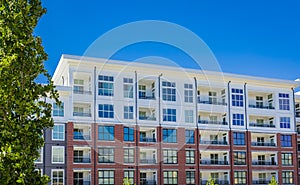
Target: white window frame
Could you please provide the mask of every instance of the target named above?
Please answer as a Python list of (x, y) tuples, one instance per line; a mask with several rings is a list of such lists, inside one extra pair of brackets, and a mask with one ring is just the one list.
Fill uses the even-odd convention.
[(131, 78), (123, 78), (123, 96), (124, 98), (128, 98), (132, 99), (133, 97), (133, 93), (134, 95), (133, 90), (133, 79)]
[(187, 103), (193, 103), (194, 96), (193, 95), (193, 85), (191, 84), (184, 84), (184, 101)]
[(61, 139), (55, 139), (54, 136), (54, 127), (52, 129), (52, 140), (56, 140), (63, 141), (65, 140), (65, 124), (55, 124), (54, 126), (63, 126), (63, 138)]
[(53, 180), (53, 173), (54, 171), (59, 172), (63, 172), (63, 178), (62, 177), (63, 181), (63, 184), (65, 184), (64, 181), (64, 177), (65, 179), (64, 175), (65, 175), (64, 172), (65, 173), (63, 169), (52, 169), (51, 172), (51, 185), (61, 185), (59, 183), (53, 184), (54, 183)]
[[(51, 157), (51, 163), (56, 164), (64, 164), (65, 162), (65, 147), (63, 146), (52, 146)], [(53, 159), (54, 158), (53, 153), (54, 149), (62, 149), (63, 153), (62, 155), (63, 157), (63, 161), (61, 162), (54, 162)]]
[(187, 110), (183, 111), (185, 112), (185, 123), (194, 123), (194, 114), (193, 110)]
[[(55, 117), (64, 117), (65, 115), (64, 107), (64, 103), (62, 101), (60, 105), (58, 105), (55, 103), (52, 104), (52, 115)], [(54, 112), (56, 112), (59, 114), (54, 114)], [(62, 114), (60, 114), (61, 112), (62, 110)]]
[[(43, 151), (44, 151), (42, 146), (39, 150), (39, 153), (40, 155), (38, 159), (36, 159), (34, 163), (41, 164), (39, 163), (43, 163)], [(40, 159), (40, 161), (37, 160)]]
[(162, 84), (162, 100), (167, 101), (177, 102), (176, 101), (176, 83), (174, 82), (163, 81)]

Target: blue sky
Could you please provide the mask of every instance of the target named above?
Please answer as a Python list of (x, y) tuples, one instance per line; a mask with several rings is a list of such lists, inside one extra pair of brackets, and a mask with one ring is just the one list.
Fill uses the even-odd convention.
[[(47, 13), (41, 19), (34, 33), (42, 37), (45, 49), (49, 56), (49, 60), (45, 64), (46, 69), (53, 75), (61, 54), (83, 55), (92, 42), (108, 31), (118, 26), (135, 21), (150, 20), (161, 20), (178, 24), (190, 30), (196, 34), (207, 44), (214, 54), (224, 72), (293, 80), (300, 77), (300, 1), (264, 0), (235, 1), (227, 0), (202, 1), (198, 0), (186, 1), (178, 1), (170, 0), (158, 1), (154, 0), (150, 1), (135, 0), (125, 1), (110, 1), (88, 0), (84, 1), (74, 0), (42, 0), (43, 6), (47, 8)], [(129, 60), (134, 60), (142, 57), (153, 56), (168, 58), (185, 67), (195, 67), (193, 61), (189, 59), (188, 55), (177, 49), (167, 45), (148, 42), (129, 46), (121, 50), (113, 56), (114, 59)]]

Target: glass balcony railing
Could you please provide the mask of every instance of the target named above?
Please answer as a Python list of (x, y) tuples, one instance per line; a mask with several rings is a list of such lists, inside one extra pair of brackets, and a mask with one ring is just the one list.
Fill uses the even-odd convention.
[(139, 120), (145, 120), (156, 121), (156, 117), (150, 116), (139, 116)]
[(209, 141), (205, 140), (201, 140), (200, 143), (200, 144), (204, 144), (209, 145), (207, 144), (218, 145), (228, 145), (228, 142), (226, 141), (213, 141), (207, 140)]
[(276, 162), (261, 161), (252, 161), (252, 165), (265, 166), (273, 165), (277, 165)]
[(254, 146), (270, 146), (274, 147), (277, 145), (275, 143), (269, 142), (251, 142), (251, 145)]
[(254, 127), (258, 127), (271, 128), (275, 128), (275, 125), (271, 124), (267, 124), (255, 123), (250, 123), (249, 126)]
[(156, 163), (156, 159), (150, 159), (152, 158), (148, 159), (140, 159), (140, 163), (143, 164), (155, 164)]
[(156, 142), (156, 138), (150, 137), (140, 137), (140, 142)]
[(73, 112), (73, 116), (84, 117), (91, 117), (91, 113), (79, 112)]
[(90, 157), (76, 156), (74, 156), (74, 163), (90, 163), (91, 161)]
[(207, 165), (228, 165), (229, 164), (228, 161), (213, 160), (200, 160), (200, 164)]
[(262, 105), (257, 105), (251, 104), (250, 103), (249, 108), (253, 108), (264, 109), (271, 109), (272, 110), (276, 108), (274, 106), (266, 105), (268, 106)]
[(157, 184), (155, 180), (149, 180), (141, 179), (140, 181), (140, 185), (156, 185)]
[(91, 138), (90, 139), (90, 134), (86, 134), (81, 132), (74, 132), (74, 134), (73, 139), (76, 140), (90, 140)]

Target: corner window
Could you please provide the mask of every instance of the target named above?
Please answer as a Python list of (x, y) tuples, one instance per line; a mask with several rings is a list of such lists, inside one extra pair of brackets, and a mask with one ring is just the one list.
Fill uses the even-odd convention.
[(282, 110), (290, 110), (290, 105), (289, 94), (283, 93), (279, 93), (279, 109)]

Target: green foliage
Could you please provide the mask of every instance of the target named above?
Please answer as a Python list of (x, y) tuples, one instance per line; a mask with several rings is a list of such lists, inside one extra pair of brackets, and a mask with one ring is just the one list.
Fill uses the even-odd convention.
[[(44, 143), (42, 136), (43, 130), (53, 126), (53, 121), (51, 117), (51, 104), (44, 102), (46, 97), (52, 98), (58, 101), (58, 96), (51, 81), (50, 76), (44, 68), (44, 61), (48, 58), (41, 44), (41, 39), (33, 35), (34, 29), (37, 24), (39, 19), (46, 11), (41, 5), (40, 0), (0, 0), (0, 99), (0, 185), (13, 184), (45, 184), (49, 181), (49, 177), (41, 175), (35, 168), (34, 162), (39, 156), (38, 149), (42, 147)], [(43, 75), (48, 79), (49, 83), (44, 85), (38, 84), (35, 81), (39, 75)]]
[(129, 179), (128, 177), (127, 177), (123, 179), (123, 185), (131, 185), (132, 183)]
[(215, 183), (215, 180), (210, 177), (207, 181), (206, 184), (207, 185), (219, 185)]
[(269, 184), (267, 185), (278, 185), (278, 184), (274, 176), (272, 176), (272, 178)]

